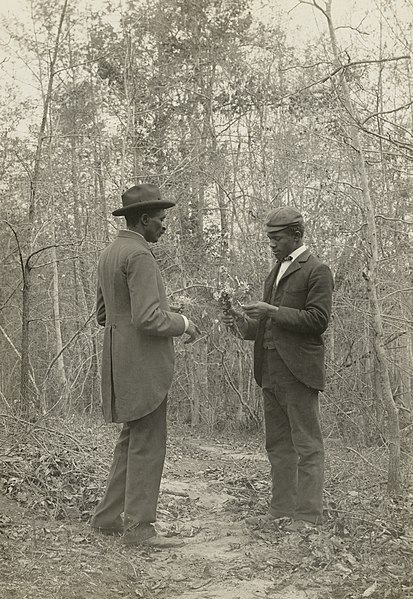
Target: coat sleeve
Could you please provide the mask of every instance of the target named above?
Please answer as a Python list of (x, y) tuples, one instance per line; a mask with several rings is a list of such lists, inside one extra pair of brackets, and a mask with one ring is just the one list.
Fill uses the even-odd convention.
[(126, 265), (126, 274), (130, 297), (131, 307), (131, 321), (134, 326), (147, 335), (166, 337), (180, 336), (185, 332), (185, 322), (183, 316), (161, 308), (161, 296), (164, 292), (163, 284), (160, 290), (160, 280), (156, 263), (152, 255), (137, 253), (129, 256)]
[(246, 340), (255, 340), (257, 334), (259, 321), (258, 320), (247, 317), (245, 317), (244, 324), (245, 328), (243, 331), (243, 338)]
[(333, 287), (334, 287), (332, 274), (328, 266), (324, 264), (321, 264), (310, 273), (304, 309), (299, 309), (281, 305), (273, 318), (274, 322), (281, 328), (301, 334), (310, 335), (321, 335), (327, 328), (331, 313)]
[(104, 327), (106, 323), (106, 312), (104, 300), (103, 295), (100, 284), (98, 281), (97, 290), (96, 315), (96, 320), (99, 325)]

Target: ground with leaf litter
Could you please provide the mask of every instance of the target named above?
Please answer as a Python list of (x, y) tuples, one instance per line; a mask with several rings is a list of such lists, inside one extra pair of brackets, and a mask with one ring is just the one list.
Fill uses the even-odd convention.
[(327, 442), (326, 523), (318, 532), (288, 533), (282, 527), (252, 528), (245, 525), (244, 517), (266, 513), (269, 490), (269, 469), (259, 438), (215, 440), (171, 434), (159, 506), (159, 529), (165, 534), (182, 536), (186, 542), (182, 548), (159, 551), (123, 546), (121, 540), (99, 536), (89, 530), (88, 519), (101, 493), (117, 431), (116, 427), (52, 424), (37, 426), (8, 419), (0, 434), (3, 448), (0, 456), (0, 599), (111, 599), (119, 597), (149, 599), (350, 599), (370, 597), (374, 599), (413, 599), (413, 496), (406, 488), (399, 500), (389, 500), (385, 494), (384, 454), (382, 449), (355, 451)]

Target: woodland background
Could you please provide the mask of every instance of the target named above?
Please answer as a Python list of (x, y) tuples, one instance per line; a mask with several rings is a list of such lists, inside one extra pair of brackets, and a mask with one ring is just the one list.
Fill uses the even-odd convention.
[[(140, 181), (159, 184), (164, 196), (178, 203), (168, 214), (168, 233), (155, 248), (172, 303), (184, 305), (184, 312), (200, 325), (204, 335), (190, 347), (177, 340), (177, 367), (170, 405), (171, 422), (211, 435), (259, 430), (262, 421), (260, 395), (252, 376), (251, 345), (232, 336), (219, 321), (221, 291), (229, 291), (235, 303), (260, 298), (262, 282), (271, 263), (262, 222), (270, 208), (286, 203), (301, 209), (306, 221), (306, 244), (332, 268), (335, 278), (333, 319), (326, 335), (328, 387), (321, 397), (325, 437), (345, 445), (360, 455), (367, 448), (383, 448), (388, 458), (388, 490), (395, 496), (410, 479), (412, 459), (413, 268), (412, 231), (413, 90), (412, 85), (413, 4), (411, 0), (372, 0), (337, 20), (331, 0), (260, 3), (249, 0), (157, 0), (101, 3), (98, 7), (80, 2), (33, 0), (24, 4), (25, 18), (3, 17), (1, 43), (0, 192), (2, 212), (0, 235), (0, 410), (3, 423), (47, 422), (51, 419), (100, 418), (99, 375), (102, 334), (94, 320), (96, 267), (100, 251), (114, 238), (119, 222), (111, 216), (123, 190)], [(307, 21), (313, 25), (311, 34), (304, 28)]]

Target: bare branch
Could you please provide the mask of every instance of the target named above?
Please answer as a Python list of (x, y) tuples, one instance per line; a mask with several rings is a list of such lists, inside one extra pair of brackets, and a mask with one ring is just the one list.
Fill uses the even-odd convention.
[[(365, 133), (382, 140), (386, 141), (395, 145), (398, 147), (412, 151), (413, 149), (413, 145), (399, 141), (393, 138), (388, 134), (387, 136), (374, 132), (363, 126), (361, 122), (355, 121), (361, 130)], [(413, 155), (409, 156), (408, 154), (404, 154), (405, 159), (413, 160)]]
[[(304, 92), (311, 88), (321, 84), (325, 83), (339, 73), (344, 71), (346, 69), (355, 66), (362, 66), (368, 64), (373, 64), (389, 62), (407, 59), (410, 60), (410, 55), (404, 55), (406, 56), (393, 57), (374, 60), (364, 60), (351, 62), (344, 64), (342, 64), (331, 72), (319, 79), (311, 83), (304, 87), (294, 91), (292, 93), (288, 94), (280, 99), (279, 106), (283, 100), (288, 99)], [(230, 122), (227, 128), (233, 124), (237, 119), (242, 117), (237, 117), (234, 121)]]
[(413, 138), (413, 133), (406, 128), (399, 124), (393, 121), (389, 121), (389, 120), (383, 117), (380, 117), (380, 120), (384, 121), (383, 122), (388, 124), (395, 128), (399, 129), (404, 132), (408, 136)]
[(363, 461), (371, 467), (379, 472), (384, 473), (384, 471), (383, 469), (378, 467), (365, 458), (365, 457), (352, 447), (349, 446), (345, 448), (347, 449), (347, 450), (352, 452), (359, 456)]
[(332, 61), (318, 61), (320, 62), (310, 64), (298, 65), (294, 65), (284, 68), (280, 68), (279, 71), (282, 72), (287, 72), (287, 71), (300, 68), (305, 69), (313, 68), (322, 65), (332, 65)]
[(287, 14), (289, 14), (298, 7), (301, 3), (300, 1), (295, 5), (291, 8), (291, 9), (287, 11)]
[(236, 394), (241, 404), (248, 412), (253, 420), (254, 420), (258, 425), (259, 421), (256, 415), (252, 410), (250, 406), (245, 401), (242, 396), (242, 394), (237, 387), (234, 382), (229, 371), (227, 366), (225, 362), (225, 351), (223, 350), (215, 344), (212, 338), (210, 338), (211, 342), (214, 347), (221, 355), (221, 363), (228, 382), (233, 390)]
[(76, 332), (72, 336), (52, 360), (49, 365), (46, 372), (43, 382), (43, 387), (47, 380), (51, 370), (53, 366), (61, 355), (73, 341), (82, 331), (87, 325), (93, 317), (96, 312), (95, 306), (92, 311), (86, 320)]
[(362, 125), (365, 125), (367, 121), (378, 116), (379, 116), (387, 114), (391, 114), (399, 111), (409, 107), (413, 105), (413, 100), (403, 105), (391, 110), (383, 111), (374, 113), (370, 115), (363, 121), (362, 120)]
[(0, 311), (1, 311), (6, 308), (8, 303), (15, 294), (20, 287), (22, 281), (20, 279), (17, 285), (14, 289), (9, 295), (0, 307)]
[(79, 63), (65, 67), (63, 67), (55, 71), (54, 70), (54, 75), (57, 75), (63, 72), (82, 66), (98, 62), (98, 61), (111, 55), (112, 54), (108, 53), (93, 59), (92, 59)]
[(337, 181), (338, 185), (339, 184), (345, 185), (353, 189), (358, 191), (362, 191), (362, 188), (358, 186), (352, 184), (352, 183), (345, 181)]
[[(13, 342), (6, 332), (4, 328), (0, 325), (0, 331), (3, 335), (18, 358), (21, 362), (21, 354), (14, 344)], [(41, 394), (40, 393), (35, 381), (33, 372), (31, 367), (30, 366), (31, 372), (29, 372), (29, 377), (37, 394)]]
[(362, 31), (355, 27), (348, 25), (344, 25), (346, 26), (340, 26), (336, 27), (336, 30), (343, 29), (349, 29), (355, 31), (361, 35), (366, 35), (366, 36), (370, 35), (368, 32)]
[(348, 29), (353, 30), (360, 34), (361, 35), (367, 35), (365, 36), (371, 35), (367, 32), (363, 31), (360, 30), (360, 27), (365, 20), (366, 18), (366, 16), (365, 15), (356, 27), (354, 27), (349, 25), (347, 26), (339, 26), (335, 28), (336, 30), (341, 29)]
[[(328, 20), (329, 20), (329, 16), (326, 9), (324, 9), (320, 6), (316, 0), (313, 0), (313, 5), (319, 10), (320, 10), (327, 19)], [(331, 0), (330, 0), (330, 4), (331, 2)]]
[(25, 268), (24, 263), (22, 252), (19, 240), (17, 233), (11, 224), (7, 221), (3, 221), (12, 231), (16, 240), (18, 250), (20, 265), (21, 266), (23, 282), (27, 281), (26, 280)]
[(382, 296), (381, 301), (382, 299), (382, 301), (394, 295), (401, 293), (407, 293), (413, 291), (413, 290), (412, 286), (411, 288), (399, 289), (387, 294), (388, 295)]
[(42, 252), (52, 248), (65, 247), (73, 247), (81, 244), (84, 241), (76, 241), (78, 242), (73, 242), (65, 244), (51, 244), (38, 249), (33, 252), (27, 257), (26, 262), (27, 263), (35, 256), (41, 253)]
[(380, 218), (384, 220), (396, 222), (400, 222), (400, 223), (409, 225), (413, 225), (413, 221), (407, 221), (403, 219), (385, 216), (381, 214), (376, 214), (376, 218)]

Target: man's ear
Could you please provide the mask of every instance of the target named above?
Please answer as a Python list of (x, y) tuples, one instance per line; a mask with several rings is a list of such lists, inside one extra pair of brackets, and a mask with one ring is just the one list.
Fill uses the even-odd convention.
[(148, 223), (150, 218), (148, 214), (147, 213), (143, 213), (140, 218), (140, 221), (145, 227)]

